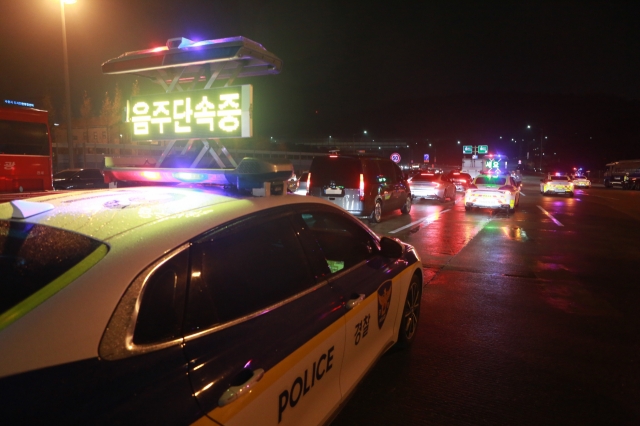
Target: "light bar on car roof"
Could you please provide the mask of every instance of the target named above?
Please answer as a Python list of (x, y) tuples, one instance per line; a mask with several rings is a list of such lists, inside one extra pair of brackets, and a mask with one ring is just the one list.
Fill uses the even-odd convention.
[(247, 157), (242, 160), (235, 169), (176, 168), (130, 167), (119, 167), (114, 164), (114, 160), (110, 157), (105, 157), (105, 163), (104, 174), (106, 183), (122, 181), (127, 182), (162, 183), (189, 183), (223, 185), (229, 185), (241, 189), (257, 189), (262, 188), (265, 182), (282, 182), (289, 179), (293, 172), (293, 164), (289, 161), (266, 160)]
[(119, 57), (108, 60), (102, 64), (102, 70), (104, 74), (139, 74), (154, 78), (156, 71), (179, 67), (187, 67), (183, 72), (185, 78), (205, 78), (198, 73), (199, 67), (205, 64), (216, 64), (219, 74), (217, 79), (231, 78), (236, 70), (240, 73), (235, 77), (245, 77), (280, 73), (282, 66), (282, 61), (258, 43), (242, 36), (196, 42), (182, 37), (169, 39), (165, 46), (123, 53)]

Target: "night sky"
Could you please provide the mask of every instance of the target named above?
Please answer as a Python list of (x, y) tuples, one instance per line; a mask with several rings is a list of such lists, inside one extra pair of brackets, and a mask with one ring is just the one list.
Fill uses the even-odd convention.
[[(274, 0), (81, 0), (65, 7), (73, 112), (78, 116), (83, 91), (87, 91), (97, 112), (105, 94), (119, 84), (127, 97), (134, 77), (102, 75), (100, 64), (125, 52), (164, 45), (168, 38), (184, 36), (195, 41), (242, 35), (260, 43), (284, 61), (282, 74), (235, 81), (254, 84), (256, 136), (323, 138), (329, 134), (350, 138), (366, 129), (373, 138), (424, 138), (443, 144), (463, 137), (465, 143), (501, 143), (499, 137), (532, 137), (525, 130), (527, 123), (542, 129), (568, 150), (578, 147), (599, 162), (619, 156), (640, 157), (640, 8), (632, 2), (580, 1), (458, 2), (393, 2)], [(0, 0), (0, 95), (6, 99), (37, 101), (45, 93), (49, 92), (60, 109), (64, 95), (61, 16), (58, 0)], [(161, 89), (157, 85), (143, 81), (142, 93), (158, 93)]]

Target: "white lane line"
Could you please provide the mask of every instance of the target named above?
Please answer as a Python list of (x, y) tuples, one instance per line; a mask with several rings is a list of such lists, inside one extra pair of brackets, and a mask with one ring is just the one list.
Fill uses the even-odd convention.
[(525, 196), (527, 195), (521, 192), (520, 193), (521, 196)]
[(396, 233), (413, 226), (427, 221), (427, 225), (435, 221), (440, 215), (450, 211), (450, 209), (446, 209), (446, 210), (441, 211), (430, 215), (425, 218), (408, 224), (404, 226), (388, 232), (391, 234)]
[(537, 207), (546, 215), (557, 225), (560, 226), (565, 226), (560, 222), (552, 215), (543, 208), (542, 207), (538, 205)]

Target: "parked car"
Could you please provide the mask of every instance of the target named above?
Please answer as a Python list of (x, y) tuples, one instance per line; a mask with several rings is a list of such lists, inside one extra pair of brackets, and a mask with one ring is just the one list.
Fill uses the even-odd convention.
[(408, 214), (411, 209), (411, 192), (406, 177), (395, 163), (389, 159), (376, 157), (332, 154), (328, 156), (315, 156), (311, 163), (307, 190), (309, 195), (323, 198), (343, 208), (354, 215), (360, 217), (368, 217), (371, 222), (377, 223), (381, 221), (382, 214), (399, 208), (403, 214)]
[(421, 261), (412, 247), (395, 239), (378, 236), (347, 212), (322, 198), (279, 195), (258, 198), (214, 188), (145, 187), (59, 193), (0, 205), (0, 382), (3, 424), (39, 424), (44, 419), (53, 424), (158, 424), (319, 425), (332, 417), (383, 352), (392, 346), (408, 347), (416, 336), (423, 282)]
[(57, 190), (82, 189), (103, 188), (107, 188), (108, 184), (104, 180), (104, 176), (101, 170), (96, 168), (86, 168), (82, 169), (69, 169), (63, 170), (53, 175), (53, 187)]
[(438, 173), (439, 174), (429, 173), (421, 173), (412, 177), (409, 182), (411, 189), (411, 194), (414, 199), (422, 198), (433, 199), (444, 202), (448, 199), (455, 200), (456, 192), (456, 187), (452, 181), (445, 175)]

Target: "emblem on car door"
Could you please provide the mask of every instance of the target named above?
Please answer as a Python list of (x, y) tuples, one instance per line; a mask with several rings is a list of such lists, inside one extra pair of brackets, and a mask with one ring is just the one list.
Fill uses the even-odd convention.
[(390, 305), (391, 300), (392, 288), (392, 281), (390, 280), (382, 284), (378, 289), (378, 325), (380, 330), (384, 323), (388, 313)]

